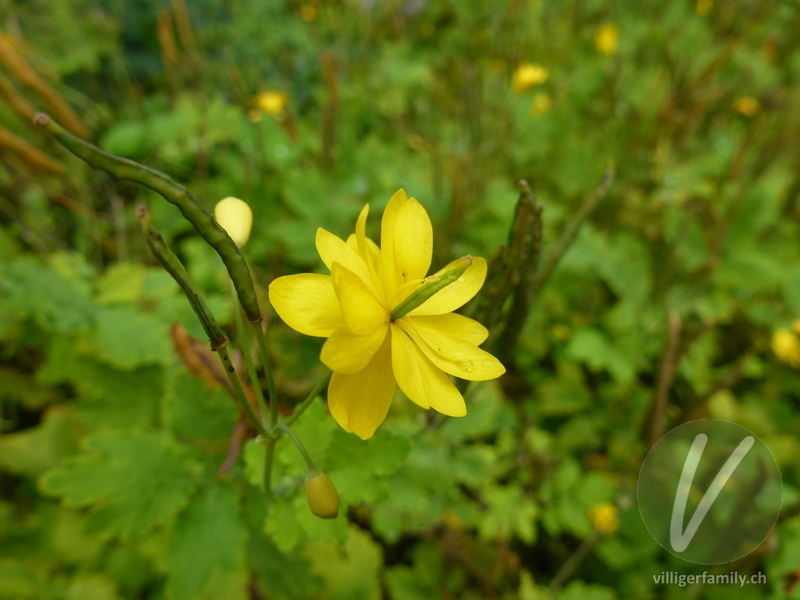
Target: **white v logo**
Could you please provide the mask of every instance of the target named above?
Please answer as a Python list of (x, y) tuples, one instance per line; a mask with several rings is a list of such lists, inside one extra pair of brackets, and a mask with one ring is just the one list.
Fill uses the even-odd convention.
[(754, 436), (749, 436), (744, 438), (733, 452), (719, 471), (700, 502), (685, 531), (681, 532), (690, 489), (701, 457), (709, 437), (704, 434), (698, 434), (695, 438), (687, 456), (677, 489), (673, 509), (670, 527), (670, 544), (675, 552), (683, 552), (688, 546), (718, 495), (741, 461), (754, 444)]

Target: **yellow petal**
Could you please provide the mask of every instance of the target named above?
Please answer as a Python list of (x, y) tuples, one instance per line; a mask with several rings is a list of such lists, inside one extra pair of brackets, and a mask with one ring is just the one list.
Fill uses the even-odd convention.
[(410, 281), (423, 278), (430, 267), (432, 251), (432, 228), (430, 220), (424, 208), (414, 198), (406, 199), (404, 193), (398, 197), (399, 191), (392, 199), (387, 207), (382, 224), (381, 253), (383, 259), (382, 277), (387, 299), (393, 298), (397, 289)]
[[(366, 242), (370, 257), (378, 270), (380, 270), (381, 264), (381, 251), (377, 244), (371, 239), (367, 237)], [(357, 238), (356, 234), (350, 234), (347, 240), (347, 245), (356, 252), (359, 252)], [(366, 262), (366, 257), (362, 256), (362, 257)]]
[(356, 241), (358, 248), (359, 255), (363, 258), (367, 266), (369, 275), (369, 280), (373, 285), (376, 292), (375, 296), (379, 302), (389, 308), (386, 301), (386, 296), (380, 279), (378, 278), (376, 266), (373, 262), (368, 244), (368, 239), (366, 236), (366, 222), (369, 211), (369, 206), (367, 203), (363, 208), (359, 215), (356, 226)]
[(339, 328), (329, 337), (322, 348), (321, 359), (323, 363), (335, 372), (349, 374), (359, 371), (367, 365), (381, 345), (388, 330), (388, 326), (379, 327), (371, 333), (366, 335), (355, 335), (346, 327)]
[(369, 439), (385, 418), (397, 386), (392, 370), (391, 349), (391, 335), (387, 335), (372, 361), (362, 370), (353, 374), (334, 373), (328, 389), (328, 404), (332, 415), (342, 428), (357, 435), (363, 439)]
[(489, 332), (482, 324), (477, 321), (456, 313), (449, 313), (441, 315), (408, 317), (418, 329), (425, 329), (432, 328), (441, 331), (447, 332), (455, 338), (468, 343), (478, 346), (486, 340)]
[(321, 337), (327, 337), (344, 324), (343, 318), (331, 277), (317, 274), (298, 274), (277, 278), (269, 285), (269, 297), (272, 305), (282, 320), (294, 329), (306, 335)]
[[(467, 269), (459, 280), (438, 292), (420, 306), (409, 313), (410, 316), (439, 315), (454, 311), (466, 303), (480, 290), (486, 277), (487, 267), (485, 259), (478, 257), (474, 257), (472, 266)], [(457, 259), (438, 271), (436, 276), (454, 268), (460, 259)]]
[(493, 379), (505, 373), (505, 368), (494, 356), (472, 344), (459, 339), (446, 330), (440, 329), (434, 324), (415, 321), (415, 319), (406, 317), (395, 322), (417, 343), (424, 354), (439, 368), (447, 373), (467, 380), (480, 381)]
[(368, 288), (366, 283), (354, 273), (336, 261), (332, 266), (333, 285), (340, 304), (343, 317), (346, 324), (353, 333), (360, 335), (365, 335), (371, 333), (381, 325), (389, 322), (389, 313), (375, 298)]
[(410, 399), (423, 408), (431, 407), (443, 414), (451, 416), (465, 416), (466, 408), (463, 398), (445, 373), (434, 365), (423, 353), (414, 341), (398, 325), (392, 325), (392, 364), (396, 380), (401, 389)]
[(376, 298), (379, 297), (371, 278), (368, 267), (362, 256), (340, 238), (324, 229), (319, 227), (316, 236), (316, 248), (322, 260), (331, 272), (333, 263), (338, 262), (362, 279)]

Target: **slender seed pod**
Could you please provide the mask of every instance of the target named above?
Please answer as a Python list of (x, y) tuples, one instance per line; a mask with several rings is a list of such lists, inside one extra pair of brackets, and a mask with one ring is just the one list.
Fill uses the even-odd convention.
[(208, 337), (212, 350), (217, 350), (227, 343), (227, 338), (222, 332), (208, 306), (183, 265), (177, 257), (169, 248), (160, 234), (154, 227), (150, 210), (143, 206), (138, 208), (138, 214), (146, 240), (153, 253), (165, 269), (181, 287), (200, 321)]
[(187, 189), (175, 182), (165, 174), (135, 162), (104, 151), (97, 147), (71, 134), (46, 115), (39, 112), (33, 119), (36, 124), (47, 129), (63, 145), (74, 154), (92, 166), (106, 171), (115, 177), (138, 182), (157, 192), (171, 203), (177, 206), (183, 215), (195, 228), (198, 232), (216, 251), (224, 263), (233, 282), (243, 308), (250, 322), (255, 323), (262, 321), (262, 317), (249, 268), (238, 247), (225, 230), (216, 222), (212, 216), (191, 194)]

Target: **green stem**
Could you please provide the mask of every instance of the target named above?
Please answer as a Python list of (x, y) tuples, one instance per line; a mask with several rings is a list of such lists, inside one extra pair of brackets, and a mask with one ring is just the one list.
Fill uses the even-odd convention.
[(275, 446), (278, 438), (272, 437), (266, 439), (265, 461), (264, 472), (263, 476), (264, 480), (264, 490), (268, 498), (273, 499), (274, 497), (272, 490), (271, 483), (272, 471), (273, 467)]
[(239, 379), (236, 373), (226, 346), (223, 345), (217, 350), (224, 369), (234, 389), (236, 397), (245, 413), (258, 433), (268, 441), (274, 437), (263, 425), (256, 416), (245, 395)]
[(275, 427), (286, 433), (296, 446), (302, 455), (306, 462), (309, 470), (317, 470), (310, 456), (302, 443), (293, 431), (285, 424), (281, 423)]
[(34, 118), (34, 123), (47, 129), (64, 146), (74, 154), (92, 166), (106, 171), (116, 178), (134, 181), (144, 185), (157, 192), (169, 202), (177, 206), (185, 218), (190, 221), (198, 232), (217, 252), (223, 261), (235, 286), (242, 305), (250, 322), (259, 322), (262, 318), (255, 290), (248, 266), (236, 244), (212, 216), (192, 195), (187, 189), (175, 182), (165, 174), (135, 162), (104, 151), (97, 147), (71, 134), (46, 115), (38, 112)]
[(254, 329), (267, 382), (270, 405), (271, 420), (270, 427), (273, 428), (278, 424), (278, 403), (277, 392), (266, 342), (265, 334), (260, 322), (258, 323), (252, 323), (252, 328)]
[(238, 334), (243, 354), (246, 362), (251, 383), (257, 398), (262, 424), (266, 426), (267, 412), (267, 408), (263, 392), (259, 383), (257, 372), (250, 350), (250, 341), (241, 314), (241, 307), (234, 292), (232, 297), (235, 320)]
[(288, 426), (291, 426), (303, 413), (317, 397), (330, 380), (332, 373), (330, 371), (320, 379), (304, 401), (295, 407), (294, 412), (284, 423)]

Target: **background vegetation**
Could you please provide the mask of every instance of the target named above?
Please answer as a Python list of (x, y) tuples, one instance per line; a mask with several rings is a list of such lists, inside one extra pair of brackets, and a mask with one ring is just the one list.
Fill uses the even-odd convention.
[[(329, 0), (2, 0), (0, 63), (0, 599), (71, 599), (458, 599), (800, 598), (800, 462), (800, 324), (800, 215), (800, 4), (792, 0), (605, 1)], [(346, 508), (334, 522), (316, 520), (304, 505), (302, 459), (285, 440), (278, 445), (279, 500), (269, 508), (259, 483), (262, 453), (223, 388), (192, 373), (173, 347), (171, 326), (178, 322), (199, 339), (203, 333), (176, 285), (155, 264), (137, 227), (135, 206), (145, 203), (229, 330), (233, 319), (222, 264), (173, 207), (147, 190), (92, 170), (30, 125), (34, 110), (44, 110), (109, 150), (170, 173), (210, 208), (223, 196), (243, 197), (255, 211), (255, 229), (245, 250), (262, 292), (277, 275), (323, 269), (312, 243), (317, 226), (345, 236), (366, 201), (378, 212), (400, 186), (424, 203), (435, 223), (434, 269), (465, 253), (491, 257), (508, 236), (522, 177), (544, 207), (543, 257), (587, 204), (612, 159), (617, 176), (534, 301), (503, 379), (469, 388), (467, 418), (439, 420), (399, 398), (376, 436), (366, 443), (342, 431), (317, 401), (296, 430), (337, 485)], [(784, 507), (779, 524), (759, 550), (738, 562), (716, 568), (684, 563), (662, 550), (644, 528), (634, 497), (638, 469), (653, 439), (668, 428), (699, 416), (729, 419), (750, 428), (769, 445), (783, 471)], [(276, 319), (270, 330), (282, 396), (289, 403), (303, 399), (319, 376), (319, 341), (295, 334)], [(664, 586), (652, 579), (662, 571), (766, 573), (766, 586)]]

